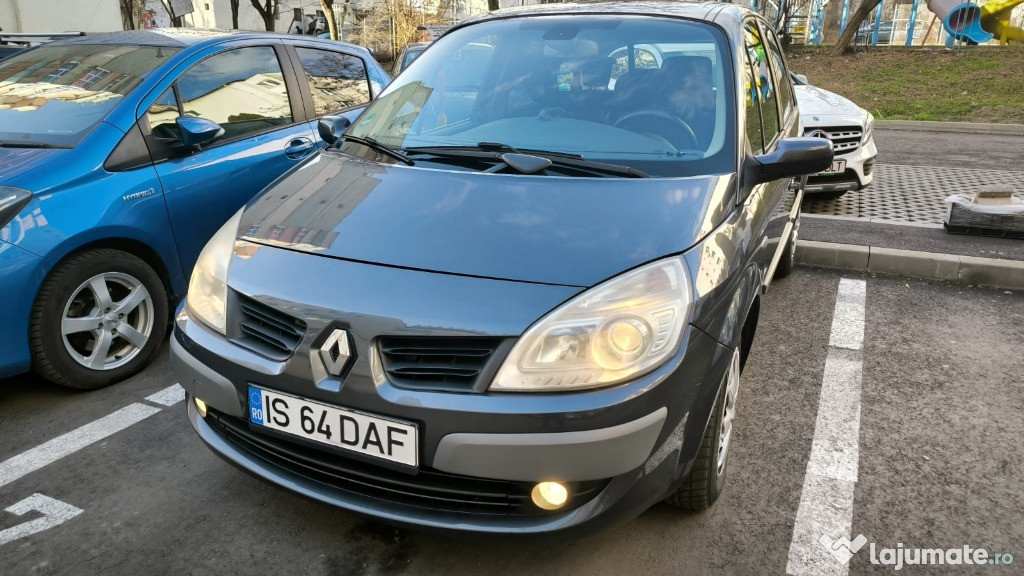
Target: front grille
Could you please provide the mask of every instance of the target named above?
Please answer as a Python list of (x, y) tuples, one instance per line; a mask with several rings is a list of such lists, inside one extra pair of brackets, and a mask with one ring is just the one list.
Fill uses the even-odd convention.
[(270, 359), (281, 361), (288, 358), (295, 350), (306, 331), (305, 323), (253, 299), (236, 293), (238, 304), (240, 335), (232, 341)]
[(805, 136), (809, 136), (813, 133), (820, 131), (824, 131), (832, 142), (835, 155), (845, 154), (857, 150), (860, 146), (863, 133), (861, 127), (857, 126), (842, 126), (840, 127), (820, 127), (810, 128), (805, 131)]
[[(422, 468), (415, 475), (374, 465), (253, 431), (245, 421), (210, 410), (206, 421), (227, 440), (239, 448), (276, 466), (329, 486), (343, 492), (409, 506), (439, 511), (494, 515), (528, 515), (551, 514), (533, 505), (530, 494), (534, 483), (477, 478), (450, 474)], [(606, 480), (573, 483), (570, 487), (570, 499), (559, 513), (582, 505), (598, 494), (608, 484)]]
[(424, 389), (466, 391), (481, 391), (489, 382), (498, 364), (507, 353), (512, 341), (499, 338), (475, 337), (420, 337), (388, 336), (380, 338), (378, 345), (383, 367), (390, 382), (400, 387)]

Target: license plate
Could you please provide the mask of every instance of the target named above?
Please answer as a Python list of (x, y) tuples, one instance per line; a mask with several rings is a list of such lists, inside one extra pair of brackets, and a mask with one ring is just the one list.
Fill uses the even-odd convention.
[(309, 440), (365, 455), (417, 467), (418, 443), (417, 427), (414, 425), (308, 400), (290, 395), (251, 386), (248, 391), (249, 403), (249, 420), (252, 424)]
[(828, 170), (819, 173), (819, 175), (829, 175), (840, 174), (844, 172), (846, 168), (846, 160), (834, 160)]

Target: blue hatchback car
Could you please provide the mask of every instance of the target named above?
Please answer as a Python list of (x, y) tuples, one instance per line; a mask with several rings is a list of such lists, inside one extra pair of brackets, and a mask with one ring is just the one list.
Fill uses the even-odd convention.
[[(391, 79), (363, 47), (297, 36), (178, 29), (101, 34), (52, 42), (0, 62), (0, 304), (0, 379), (31, 369), (55, 383), (85, 390), (105, 386), (137, 372), (152, 358), (167, 331), (170, 309), (184, 295), (191, 270), (205, 241), (237, 210), (268, 183), (315, 154), (321, 144), (316, 129), (318, 118), (329, 113), (354, 117)], [(303, 230), (280, 230), (281, 239), (300, 242)]]

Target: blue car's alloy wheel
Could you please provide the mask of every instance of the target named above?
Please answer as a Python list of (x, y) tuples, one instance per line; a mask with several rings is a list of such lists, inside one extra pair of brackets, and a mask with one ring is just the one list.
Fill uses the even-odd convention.
[(100, 273), (85, 281), (76, 289), (65, 307), (62, 322), (62, 334), (66, 350), (73, 360), (85, 367), (95, 370), (110, 370), (127, 364), (141, 352), (150, 338), (154, 324), (152, 299), (144, 285), (132, 275), (116, 272)]
[(50, 275), (41, 290), (32, 314), (31, 338), (34, 370), (43, 377), (59, 384), (75, 388), (94, 389), (122, 379), (140, 370), (151, 358), (160, 344), (167, 328), (168, 308), (165, 287), (159, 277), (145, 262), (133, 255), (116, 250), (100, 249), (76, 255), (61, 263)]

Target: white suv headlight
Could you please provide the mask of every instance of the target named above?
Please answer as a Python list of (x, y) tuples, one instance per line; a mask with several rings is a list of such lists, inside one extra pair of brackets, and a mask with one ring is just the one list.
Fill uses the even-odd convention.
[(191, 316), (222, 334), (226, 334), (227, 275), (241, 217), (243, 210), (239, 211), (221, 227), (202, 250), (191, 276), (186, 302)]
[(548, 314), (532, 326), (515, 345), (490, 386), (490, 391), (555, 392), (593, 388), (615, 384), (653, 370), (665, 362), (677, 349), (689, 315), (692, 299), (689, 276), (681, 258), (674, 257), (647, 265), (612, 279), (579, 295)]
[(866, 112), (866, 119), (864, 123), (864, 128), (861, 143), (865, 144), (870, 141), (873, 135), (873, 129), (874, 119), (872, 114)]

